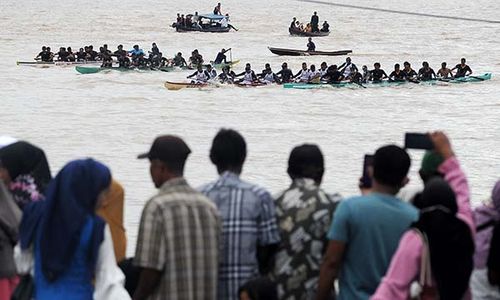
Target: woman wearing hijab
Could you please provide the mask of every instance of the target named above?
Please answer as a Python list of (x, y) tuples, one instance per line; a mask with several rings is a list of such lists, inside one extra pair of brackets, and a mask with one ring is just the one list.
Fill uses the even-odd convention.
[(117, 262), (121, 262), (126, 257), (126, 236), (125, 229), (123, 225), (124, 196), (124, 191), (122, 186), (116, 180), (112, 180), (109, 192), (102, 202), (100, 209), (96, 213), (103, 218), (109, 226), (111, 232), (116, 260)]
[(19, 141), (8, 145), (0, 149), (0, 177), (9, 189), (15, 201), (22, 210), (27, 203), (35, 202), (43, 199), (45, 191), (51, 179), (50, 169), (45, 154), (43, 150), (25, 141)]
[[(402, 237), (398, 249), (392, 259), (389, 270), (371, 299), (379, 300), (383, 299), (406, 300), (410, 295), (410, 287), (413, 282), (417, 281), (421, 274), (428, 272), (426, 283), (423, 287), (424, 294), (419, 295), (425, 299), (457, 300), (470, 299), (469, 286), (469, 281), (473, 266), (474, 243), (473, 236), (475, 229), (469, 201), (470, 196), (466, 177), (460, 168), (458, 161), (454, 155), (447, 137), (441, 132), (430, 134), (436, 150), (445, 160), (439, 167), (439, 171), (444, 175), (444, 179), (437, 177), (430, 180), (425, 187), (419, 202), (415, 204), (421, 211), (419, 219)], [(422, 261), (422, 256), (430, 254), (430, 271), (428, 266), (426, 272), (421, 269)], [(424, 241), (427, 241), (428, 249)]]
[(17, 242), (18, 234), (18, 229), (21, 218), (21, 211), (14, 202), (10, 194), (4, 184), (0, 180), (0, 300), (9, 300), (18, 282), (18, 278), (16, 275), (16, 268), (13, 257), (13, 248)]
[[(30, 245), (34, 245), (34, 265), (35, 299), (40, 300), (50, 299), (54, 300), (63, 299), (81, 300), (102, 299), (130, 299), (123, 287), (111, 290), (110, 286), (116, 286), (123, 278), (123, 274), (117, 269), (109, 229), (101, 218), (94, 213), (111, 185), (111, 175), (109, 169), (101, 163), (91, 159), (72, 161), (66, 165), (48, 187), (45, 201), (33, 203), (25, 208), (20, 229), (20, 237), (21, 247), (24, 251), (28, 251)], [(111, 295), (106, 293), (117, 293)]]
[(500, 293), (498, 287), (493, 286), (488, 282), (487, 269), (487, 260), (493, 233), (493, 228), (500, 220), (500, 179), (495, 185), (492, 192), (491, 199), (492, 201), (477, 208), (474, 212), (474, 217), (476, 224), (477, 233), (475, 239), (476, 248), (474, 258), (474, 270), (471, 279), (471, 290), (473, 298), (481, 300), (492, 299), (500, 299)]

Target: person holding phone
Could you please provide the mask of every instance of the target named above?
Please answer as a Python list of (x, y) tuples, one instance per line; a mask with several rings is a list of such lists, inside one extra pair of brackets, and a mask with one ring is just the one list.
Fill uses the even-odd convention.
[(439, 167), (439, 171), (444, 174), (444, 178), (436, 177), (432, 178), (427, 182), (419, 202), (415, 204), (420, 210), (420, 217), (403, 236), (393, 257), (388, 271), (371, 300), (388, 299), (400, 300), (408, 299), (410, 295), (410, 287), (414, 281), (424, 271), (421, 267), (426, 258), (422, 255), (430, 255), (429, 262), (432, 281), (427, 282), (420, 296), (431, 293), (442, 299), (459, 299), (470, 298), (469, 291), (469, 281), (473, 267), (474, 242), (473, 238), (475, 227), (470, 202), (470, 193), (466, 176), (463, 172), (446, 135), (440, 131), (429, 134), (435, 150), (444, 160)]

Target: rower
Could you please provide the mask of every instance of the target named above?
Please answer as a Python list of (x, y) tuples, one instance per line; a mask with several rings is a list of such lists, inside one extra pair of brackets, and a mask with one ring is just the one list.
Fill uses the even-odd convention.
[(69, 55), (65, 47), (60, 47), (59, 52), (56, 53), (55, 56), (58, 56), (58, 61), (64, 61), (64, 62), (68, 61), (68, 55)]
[(203, 58), (201, 54), (200, 55), (197, 49), (195, 49), (194, 51), (193, 49), (192, 55), (189, 59), (190, 63), (189, 61), (190, 66), (195, 66), (203, 64)]
[(73, 62), (76, 60), (75, 54), (73, 52), (71, 47), (67, 47), (68, 56), (67, 59), (68, 61)]
[(351, 62), (351, 58), (349, 57), (347, 57), (345, 62), (341, 64), (338, 68), (343, 75), (347, 78), (351, 73), (352, 68), (356, 69), (357, 71), (357, 66)]
[(227, 63), (227, 58), (225, 54), (226, 52), (230, 50), (231, 49), (226, 50), (223, 48), (217, 55), (215, 61), (214, 59), (214, 64), (221, 64), (223, 61), (226, 65)]
[(418, 74), (418, 78), (423, 81), (428, 81), (436, 78), (436, 75), (433, 69), (429, 67), (429, 66), (428, 62), (424, 61), (422, 64), (422, 68), (420, 69), (419, 70)]
[(100, 47), (100, 51), (99, 56), (102, 61), (101, 69), (102, 68), (111, 68), (112, 66), (113, 61), (112, 57), (109, 53), (104, 47)]
[(361, 84), (359, 83), (363, 83), (363, 74), (360, 73), (356, 67), (355, 69), (352, 65), (351, 68), (351, 72), (349, 76), (349, 77), (345, 78), (347, 79), (351, 82)]
[(127, 51), (123, 49), (123, 45), (119, 44), (121, 45), (118, 45), (117, 50), (113, 53), (114, 57), (115, 55), (118, 59), (123, 56), (127, 56)]
[(38, 60), (42, 59), (43, 62), (44, 60), (42, 58), (42, 56), (44, 56), (47, 50), (47, 47), (46, 46), (42, 46), (42, 50), (34, 59), (34, 60)]
[(143, 50), (139, 48), (139, 45), (134, 45), (132, 50), (128, 51), (129, 54), (131, 54), (132, 62), (133, 65), (138, 66), (142, 65), (144, 64), (144, 60), (145, 54)]
[(302, 63), (302, 69), (293, 77), (295, 78), (297, 82), (301, 82), (306, 83), (309, 81), (310, 73), (309, 69), (307, 67), (307, 63), (305, 62)]
[[(279, 82), (279, 78), (278, 77), (272, 70), (269, 64), (266, 64), (266, 68), (263, 73), (262, 79), (262, 82), (266, 84), (270, 84), (274, 83)], [(265, 75), (264, 73), (265, 71)]]
[(405, 73), (407, 80), (411, 81), (415, 79), (419, 75), (411, 68), (411, 64), (407, 61), (405, 61), (403, 65), (404, 65), (404, 69), (403, 70)]
[(211, 80), (217, 77), (217, 73), (215, 69), (214, 70), (211, 64), (208, 64), (206, 70), (209, 75), (209, 80)]
[(258, 79), (255, 73), (251, 68), (251, 64), (247, 63), (245, 69), (245, 71), (241, 73), (236, 75), (236, 77), (239, 77), (243, 75), (243, 77), (239, 82), (239, 83), (246, 84), (251, 84), (256, 81), (258, 80)]
[(297, 28), (296, 24), (297, 20), (296, 17), (293, 17), (293, 19), (290, 25), (290, 29), (295, 29)]
[(329, 25), (327, 21), (324, 21), (323, 26), (322, 24), (322, 29), (319, 31), (324, 32), (329, 32)]
[(466, 64), (466, 60), (465, 58), (461, 58), (461, 63), (456, 65), (451, 71), (457, 70), (455, 77), (456, 78), (464, 77), (469, 75), (472, 74), (472, 71), (470, 67)]
[(310, 21), (312, 32), (319, 32), (319, 18), (316, 11), (312, 14), (314, 15), (311, 18), (311, 23)]
[(441, 67), (438, 71), (437, 73), (437, 77), (443, 78), (445, 79), (449, 78), (453, 78), (453, 76), (452, 72), (448, 67), (447, 69), (447, 64), (446, 62), (442, 62)]
[(191, 83), (196, 84), (200, 84), (205, 83), (209, 80), (210, 76), (210, 74), (205, 70), (203, 70), (202, 66), (200, 63), (197, 67), (197, 71), (186, 77), (189, 78), (196, 77), (196, 80), (192, 80)]
[(328, 66), (326, 62), (322, 62), (320, 66), (319, 73), (320, 71), (322, 77), (323, 76), (327, 73)]
[(93, 50), (93, 45), (89, 45), (88, 48), (87, 56), (87, 60), (94, 61), (95, 61), (98, 56), (98, 55), (97, 51)]
[(267, 64), (266, 62), (265, 67), (262, 71), (258, 76), (258, 77), (262, 78), (266, 77), (265, 76), (271, 68), (270, 64), (268, 62)]
[(230, 84), (234, 83), (234, 79), (236, 74), (232, 71), (231, 71), (229, 66), (225, 66), (222, 68), (222, 72), (218, 77), (219, 81), (224, 84), (225, 83)]
[(380, 62), (379, 64), (378, 62), (374, 64), (374, 69), (370, 71), (370, 77), (371, 81), (376, 82), (381, 82), (383, 78), (388, 78), (387, 74), (386, 73), (381, 67)]
[(312, 83), (320, 83), (321, 76), (321, 72), (318, 70), (316, 70), (315, 65), (311, 65), (310, 68), (309, 81), (307, 82)]
[(369, 81), (370, 79), (370, 73), (367, 66), (365, 65), (363, 65), (362, 68), (363, 73), (362, 76), (362, 82), (365, 83)]
[(285, 61), (282, 65), (282, 69), (275, 75), (280, 76), (281, 76), (280, 79), (281, 83), (288, 83), (293, 81), (293, 73), (288, 67), (287, 63)]
[(159, 67), (162, 61), (162, 54), (156, 44), (157, 43), (152, 43), (152, 48), (150, 52), (149, 50), (149, 60), (151, 64), (152, 67)]
[(400, 64), (395, 64), (394, 69), (389, 76), (389, 80), (392, 81), (397, 82), (401, 82), (406, 80), (406, 73), (400, 69)]
[(332, 84), (339, 83), (344, 79), (344, 77), (340, 71), (338, 71), (338, 69), (337, 65), (331, 65), (328, 69), (326, 75), (321, 78), (323, 80), (327, 81), (327, 82)]
[(182, 58), (182, 53), (180, 52), (178, 52), (176, 56), (173, 59), (173, 65), (177, 67), (183, 67), (188, 65), (184, 58), (183, 56)]
[(103, 45), (104, 50), (108, 55), (112, 55), (112, 52), (108, 49), (108, 45), (106, 44)]
[(316, 48), (316, 47), (310, 36), (308, 39), (307, 50), (307, 52), (314, 52)]
[(85, 61), (86, 59), (86, 55), (87, 55), (84, 50), (84, 48), (80, 48), (78, 52), (76, 54), (76, 60), (79, 61)]

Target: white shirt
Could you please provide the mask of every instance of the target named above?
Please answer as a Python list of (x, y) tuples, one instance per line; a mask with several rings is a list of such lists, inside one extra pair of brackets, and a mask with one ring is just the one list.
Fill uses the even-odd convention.
[(221, 27), (226, 28), (228, 27), (228, 19), (229, 18), (225, 17), (220, 21)]

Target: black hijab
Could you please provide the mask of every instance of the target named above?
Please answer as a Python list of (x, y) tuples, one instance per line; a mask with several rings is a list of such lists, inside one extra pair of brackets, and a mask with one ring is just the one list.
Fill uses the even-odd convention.
[(437, 177), (429, 180), (425, 187), (417, 205), (422, 210), (418, 221), (411, 226), (415, 227), (428, 236), (432, 274), (436, 281), (439, 294), (441, 300), (461, 300), (469, 286), (469, 279), (473, 269), (473, 265), (474, 243), (470, 229), (465, 222), (456, 217), (458, 209), (455, 193), (444, 179)]

